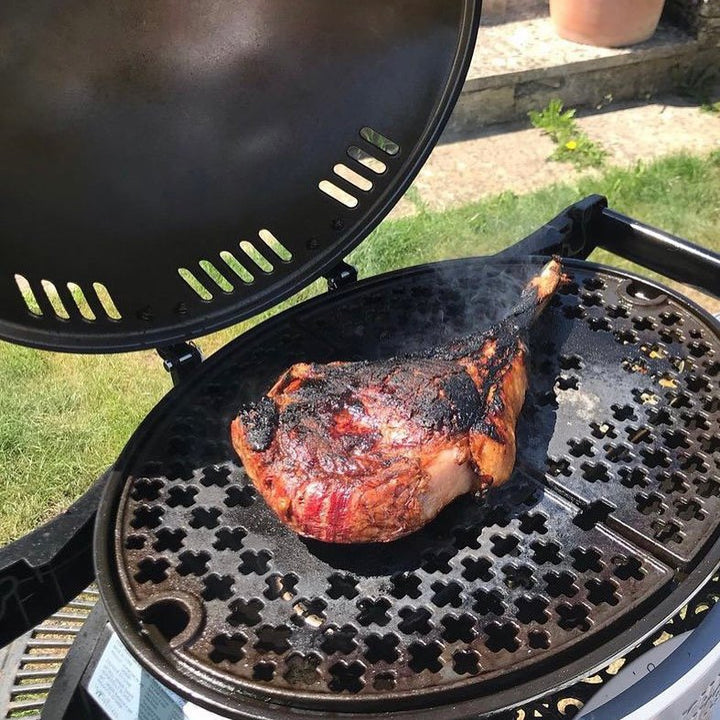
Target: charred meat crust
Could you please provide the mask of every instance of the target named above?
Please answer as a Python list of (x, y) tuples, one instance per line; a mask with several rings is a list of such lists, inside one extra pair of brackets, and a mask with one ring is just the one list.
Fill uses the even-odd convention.
[(245, 429), (246, 442), (253, 451), (260, 452), (266, 451), (270, 447), (278, 425), (279, 414), (275, 401), (264, 395), (259, 402), (246, 404), (239, 409), (237, 419)]

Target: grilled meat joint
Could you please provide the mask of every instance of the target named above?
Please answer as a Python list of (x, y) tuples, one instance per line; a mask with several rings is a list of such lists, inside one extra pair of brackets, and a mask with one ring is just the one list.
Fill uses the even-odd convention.
[(518, 303), (504, 319), (489, 329), (425, 352), (378, 361), (295, 364), (282, 375), (262, 399), (241, 408), (231, 427), (232, 443), (253, 483), (282, 521), (303, 536), (336, 543), (389, 542), (420, 529), (456, 497), (502, 484), (510, 477), (516, 459), (515, 427), (527, 389), (526, 332), (548, 303), (562, 279), (561, 263), (555, 258), (525, 288)]

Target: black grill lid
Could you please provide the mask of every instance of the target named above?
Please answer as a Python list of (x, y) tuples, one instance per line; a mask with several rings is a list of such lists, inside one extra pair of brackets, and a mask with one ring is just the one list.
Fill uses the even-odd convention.
[(476, 0), (364, 0), (360, 2), (269, 0), (178, 0), (71, 1), (30, 0), (0, 7), (0, 41), (4, 49), (0, 80), (0, 206), (3, 220), (0, 232), (0, 337), (33, 346), (70, 351), (116, 351), (168, 344), (234, 323), (274, 304), (332, 268), (349, 250), (361, 241), (397, 201), (431, 149), (459, 93), (474, 45), (480, 9)]

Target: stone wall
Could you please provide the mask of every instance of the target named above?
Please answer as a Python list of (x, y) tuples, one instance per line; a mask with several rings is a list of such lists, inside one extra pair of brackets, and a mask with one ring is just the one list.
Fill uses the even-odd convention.
[(548, 15), (548, 0), (483, 0), (482, 11), (482, 22), (485, 24), (497, 24), (505, 22), (544, 16)]
[(665, 15), (668, 20), (678, 23), (684, 26), (697, 36), (698, 41), (705, 46), (720, 47), (720, 0), (666, 0)]

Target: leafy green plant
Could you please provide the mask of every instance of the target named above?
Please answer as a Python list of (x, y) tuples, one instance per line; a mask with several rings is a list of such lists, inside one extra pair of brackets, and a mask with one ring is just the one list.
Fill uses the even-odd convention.
[(532, 125), (550, 137), (557, 147), (549, 159), (556, 161), (570, 162), (579, 168), (600, 167), (608, 154), (600, 145), (589, 138), (580, 128), (575, 120), (576, 110), (571, 108), (565, 109), (561, 100), (553, 98), (546, 108), (540, 111), (530, 111), (529, 116)]

